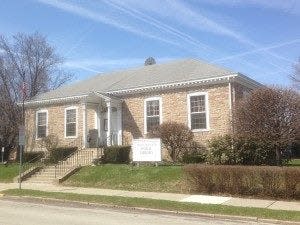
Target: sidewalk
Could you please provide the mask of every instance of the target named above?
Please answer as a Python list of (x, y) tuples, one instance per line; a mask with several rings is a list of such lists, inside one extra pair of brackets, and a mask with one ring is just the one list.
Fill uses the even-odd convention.
[[(93, 188), (69, 187), (60, 185), (44, 184), (25, 183), (21, 185), (23, 189), (29, 189), (50, 192), (75, 193), (79, 194), (98, 195), (115, 196), (130, 197), (145, 198), (154, 199), (175, 201), (182, 202), (190, 202), (206, 204), (213, 204), (233, 206), (246, 207), (266, 208), (270, 209), (279, 210), (283, 210), (300, 211), (300, 201), (280, 201), (272, 200), (252, 199), (244, 198), (228, 197), (205, 195), (195, 195), (183, 194), (167, 193), (145, 192), (128, 191), (120, 190), (103, 189)], [(0, 183), (0, 191), (8, 189), (18, 188), (19, 187), (18, 183)]]

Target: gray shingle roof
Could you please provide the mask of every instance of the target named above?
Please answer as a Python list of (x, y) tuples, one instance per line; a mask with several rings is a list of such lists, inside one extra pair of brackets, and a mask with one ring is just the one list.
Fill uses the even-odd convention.
[(61, 87), (55, 90), (44, 93), (37, 96), (32, 100), (36, 101), (67, 97), (87, 94), (94, 91), (105, 93), (121, 90), (136, 88), (156, 85), (173, 83), (212, 78), (233, 74), (236, 73), (224, 68), (201, 61), (192, 59), (174, 61), (163, 64), (158, 64), (120, 71), (97, 75), (86, 80)]

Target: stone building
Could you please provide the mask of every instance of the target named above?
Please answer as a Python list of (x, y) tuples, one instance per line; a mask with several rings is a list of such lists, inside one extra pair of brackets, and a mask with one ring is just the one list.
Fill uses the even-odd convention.
[(232, 110), (237, 100), (261, 85), (257, 82), (239, 73), (197, 60), (187, 59), (161, 64), (150, 63), (138, 68), (104, 74), (100, 74), (85, 80), (62, 87), (39, 95), (25, 103), (26, 109), (26, 150), (33, 150), (42, 149), (41, 139), (51, 134), (56, 136), (59, 141), (59, 145), (74, 145), (85, 148), (94, 147), (100, 144), (105, 145), (130, 145), (133, 138), (146, 137), (147, 133), (152, 128), (166, 121), (175, 121), (185, 124), (194, 132), (195, 140), (204, 144), (212, 137), (229, 133), (231, 129)]

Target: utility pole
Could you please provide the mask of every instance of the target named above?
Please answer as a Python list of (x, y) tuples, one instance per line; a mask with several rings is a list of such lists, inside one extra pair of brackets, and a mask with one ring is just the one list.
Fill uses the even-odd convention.
[(25, 144), (25, 107), (24, 102), (25, 104), (26, 90), (26, 85), (24, 77), (23, 76), (22, 91), (22, 124), (19, 128), (19, 140), (20, 152), (19, 172), (19, 189), (23, 188), (21, 186), (22, 181), (21, 177), (22, 173), (22, 164), (23, 152)]

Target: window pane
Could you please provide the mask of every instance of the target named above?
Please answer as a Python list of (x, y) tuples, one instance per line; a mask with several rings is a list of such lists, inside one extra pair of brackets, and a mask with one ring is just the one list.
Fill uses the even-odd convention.
[(41, 138), (46, 137), (46, 126), (38, 126), (37, 129), (38, 129), (37, 132), (37, 138)]
[(38, 120), (37, 123), (38, 126), (42, 125), (46, 125), (46, 121), (47, 113), (45, 112), (41, 112), (43, 113), (38, 113), (37, 120)]
[(75, 123), (76, 121), (76, 109), (69, 109), (71, 110), (67, 110), (66, 113), (66, 122), (69, 123)]
[(196, 114), (191, 114), (191, 129), (204, 129), (208, 128), (206, 126), (206, 114), (204, 113), (194, 113)]
[(205, 96), (203, 95), (199, 96), (191, 96), (190, 99), (190, 106), (191, 108), (190, 107), (191, 112), (201, 112), (205, 111)]
[(147, 132), (149, 132), (157, 128), (159, 125), (160, 124), (159, 117), (148, 117), (147, 120)]
[(68, 123), (70, 124), (66, 124), (66, 136), (76, 136), (76, 123)]
[(159, 114), (159, 100), (155, 100), (151, 101), (147, 101), (147, 116), (158, 116)]
[(103, 121), (104, 131), (108, 131), (108, 119), (104, 119)]
[(67, 110), (66, 111), (66, 136), (68, 137), (72, 136), (76, 136), (76, 109), (69, 109)]

